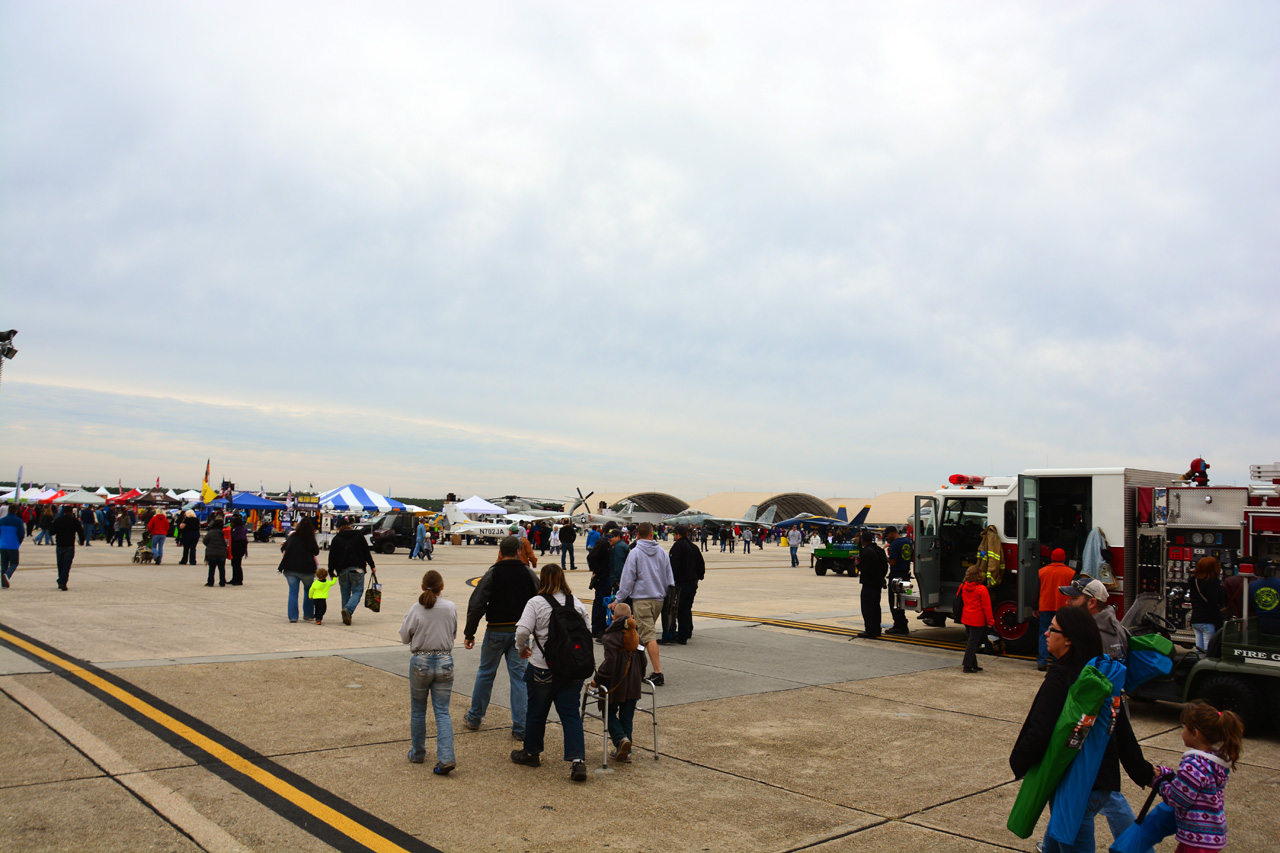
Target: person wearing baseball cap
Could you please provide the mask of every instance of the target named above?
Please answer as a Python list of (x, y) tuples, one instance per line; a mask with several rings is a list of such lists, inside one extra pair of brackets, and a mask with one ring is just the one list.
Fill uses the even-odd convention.
[(1125, 661), (1129, 648), (1128, 642), (1129, 632), (1116, 618), (1114, 606), (1108, 604), (1109, 592), (1101, 581), (1081, 576), (1070, 584), (1059, 587), (1059, 592), (1067, 598), (1066, 606), (1083, 607), (1094, 617), (1101, 635), (1104, 654), (1114, 659)]
[(1062, 548), (1055, 548), (1051, 553), (1051, 562), (1039, 570), (1039, 589), (1038, 614), (1040, 629), (1037, 662), (1038, 671), (1047, 671), (1049, 656), (1047, 641), (1047, 632), (1058, 609), (1066, 605), (1068, 598), (1061, 591), (1065, 585), (1069, 585), (1074, 577), (1074, 570), (1065, 564), (1066, 554)]

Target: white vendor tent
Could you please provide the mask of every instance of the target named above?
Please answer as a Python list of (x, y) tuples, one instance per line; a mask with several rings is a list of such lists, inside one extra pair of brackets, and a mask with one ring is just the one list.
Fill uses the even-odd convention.
[(190, 490), (173, 496), (184, 503), (193, 502), (198, 502), (202, 500), (202, 496), (201, 492), (193, 490)]
[(97, 490), (96, 489), (94, 493), (100, 496), (109, 496), (110, 492), (103, 486), (99, 486)]
[(322, 493), (317, 500), (320, 506), (344, 511), (355, 510), (382, 511), (405, 508), (403, 504), (354, 484), (348, 485)]
[(93, 493), (83, 490), (79, 490), (55, 499), (53, 503), (57, 504), (92, 505), (105, 505), (105, 499)]
[(508, 511), (506, 508), (498, 506), (476, 495), (472, 497), (458, 504), (457, 509), (464, 513), (471, 515), (506, 515)]

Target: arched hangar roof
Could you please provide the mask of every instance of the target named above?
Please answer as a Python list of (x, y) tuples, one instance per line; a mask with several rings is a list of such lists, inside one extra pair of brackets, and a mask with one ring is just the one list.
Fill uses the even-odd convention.
[(642, 492), (628, 495), (612, 504), (612, 508), (625, 501), (631, 501), (638, 512), (658, 513), (665, 515), (678, 513), (689, 508), (689, 504), (679, 498), (669, 494), (653, 492)]
[(812, 495), (804, 493), (785, 493), (772, 496), (759, 505), (759, 513), (764, 513), (770, 506), (777, 506), (775, 520), (780, 521), (791, 518), (803, 512), (821, 516), (834, 517), (837, 511), (824, 501)]

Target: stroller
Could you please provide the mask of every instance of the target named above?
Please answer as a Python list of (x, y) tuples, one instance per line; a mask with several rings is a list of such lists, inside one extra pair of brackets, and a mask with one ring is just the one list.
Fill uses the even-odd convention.
[(135, 553), (132, 557), (132, 562), (138, 564), (149, 564), (153, 562), (153, 553), (148, 543), (140, 541), (136, 547)]

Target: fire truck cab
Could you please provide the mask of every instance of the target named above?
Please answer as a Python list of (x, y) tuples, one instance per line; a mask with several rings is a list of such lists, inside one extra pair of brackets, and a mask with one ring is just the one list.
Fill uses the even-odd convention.
[(916, 544), (915, 570), (920, 618), (931, 626), (942, 626), (951, 612), (951, 603), (968, 568), (978, 561), (986, 528), (994, 526), (1001, 545), (999, 581), (990, 587), (996, 630), (1006, 641), (1010, 653), (1034, 654), (1039, 633), (1034, 614), (1039, 605), (1039, 571), (1056, 547), (1065, 550), (1068, 564), (1079, 570), (1089, 533), (1096, 528), (1105, 539), (1110, 573), (1105, 578), (1119, 615), (1135, 594), (1137, 542), (1139, 531), (1156, 523), (1154, 512), (1140, 496), (1179, 481), (1179, 474), (1128, 468), (1082, 468), (1074, 469), (1032, 469), (1013, 477), (985, 477), (953, 476), (949, 485), (932, 495), (915, 498)]

